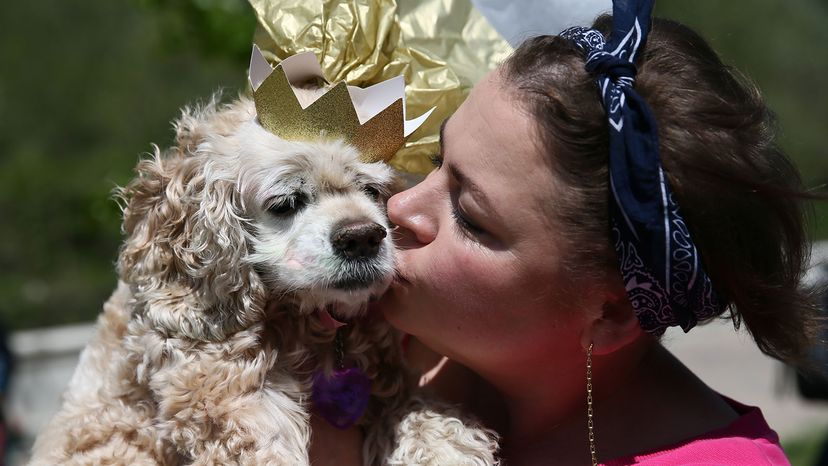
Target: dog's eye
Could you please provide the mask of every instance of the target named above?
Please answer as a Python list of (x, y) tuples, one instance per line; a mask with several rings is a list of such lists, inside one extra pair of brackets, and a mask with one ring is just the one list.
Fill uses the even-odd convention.
[(375, 187), (370, 185), (367, 185), (362, 188), (364, 192), (368, 195), (374, 200), (379, 200), (379, 199), (381, 195), (380, 191)]
[(271, 205), (267, 210), (272, 214), (282, 216), (293, 214), (306, 204), (304, 200), (301, 196), (294, 195), (285, 197)]

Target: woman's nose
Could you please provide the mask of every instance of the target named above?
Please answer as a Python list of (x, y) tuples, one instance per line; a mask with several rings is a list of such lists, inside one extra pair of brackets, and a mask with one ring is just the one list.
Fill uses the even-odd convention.
[(400, 228), (410, 231), (418, 242), (422, 244), (427, 244), (433, 241), (437, 234), (436, 209), (436, 200), (434, 191), (427, 186), (428, 179), (418, 185), (394, 195), (388, 200), (387, 209), (389, 220)]

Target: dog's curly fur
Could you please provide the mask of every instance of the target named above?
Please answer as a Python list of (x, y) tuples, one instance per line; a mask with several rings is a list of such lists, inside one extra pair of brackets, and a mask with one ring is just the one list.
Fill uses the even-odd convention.
[[(275, 179), (288, 173), (287, 165), (319, 174), (316, 191), (330, 190), (344, 199), (326, 207), (337, 211), (352, 209), (385, 223), (382, 202), (373, 201), (360, 188), (367, 183), (383, 190), (392, 179), (390, 169), (381, 164), (362, 164), (352, 147), (337, 142), (297, 143), (283, 141), (264, 131), (256, 122), (252, 101), (244, 97), (223, 106), (214, 100), (203, 107), (185, 110), (176, 124), (176, 145), (138, 163), (137, 177), (117, 194), (123, 203), (125, 240), (118, 259), (119, 285), (98, 320), (97, 335), (87, 347), (66, 392), (61, 410), (37, 438), (31, 465), (72, 464), (183, 464), (308, 465), (310, 380), (314, 369), (332, 370), (334, 330), (323, 324), (312, 311), (326, 305), (351, 321), (342, 330), (349, 359), (373, 380), (371, 403), (360, 423), (366, 438), (363, 455), (366, 464), (495, 464), (496, 439), (490, 431), (462, 421), (457, 412), (414, 395), (411, 377), (404, 368), (396, 334), (383, 320), (360, 314), (370, 293), (378, 293), (387, 282), (360, 293), (333, 289), (332, 282), (312, 282), (307, 259), (291, 256), (277, 240), (289, 230), (297, 241), (307, 241), (308, 232), (295, 232), (267, 213), (267, 189)], [(379, 266), (364, 273), (387, 276), (393, 271)], [(313, 212), (322, 220), (332, 210)], [(297, 177), (299, 189), (308, 181)], [(325, 272), (335, 278), (338, 270)]]

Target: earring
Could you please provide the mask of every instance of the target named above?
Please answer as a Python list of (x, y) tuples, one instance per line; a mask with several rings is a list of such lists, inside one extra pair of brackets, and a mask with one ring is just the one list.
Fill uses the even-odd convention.
[(594, 344), (591, 342), (587, 352), (587, 369), (586, 373), (587, 379), (587, 400), (588, 434), (589, 446), (591, 458), (592, 466), (598, 466), (595, 437), (594, 432), (594, 423), (593, 416), (594, 412), (593, 408), (592, 385), (592, 352)]

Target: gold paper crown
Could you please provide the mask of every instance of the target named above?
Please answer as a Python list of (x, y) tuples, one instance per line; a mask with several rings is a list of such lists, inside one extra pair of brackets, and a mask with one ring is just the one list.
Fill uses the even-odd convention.
[(308, 52), (293, 55), (272, 68), (255, 44), (251, 58), (249, 76), (258, 118), (261, 125), (270, 132), (286, 140), (312, 140), (321, 138), (341, 139), (357, 148), (364, 162), (388, 161), (404, 144), (406, 140), (428, 117), (435, 108), (412, 120), (405, 120), (405, 83), (402, 75), (364, 89), (347, 85), (344, 81), (340, 81), (312, 103), (303, 108), (292, 86), (320, 78), (327, 81), (314, 53)]

